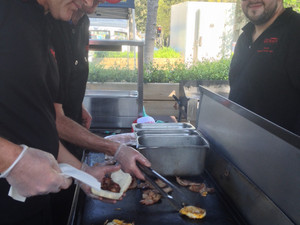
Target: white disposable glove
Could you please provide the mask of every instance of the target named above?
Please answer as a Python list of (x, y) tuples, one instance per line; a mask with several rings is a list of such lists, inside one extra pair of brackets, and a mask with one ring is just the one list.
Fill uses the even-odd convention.
[(115, 142), (121, 143), (119, 144), (132, 145), (136, 145), (136, 135), (133, 133), (121, 133), (123, 134), (119, 134), (107, 136), (104, 138)]
[(140, 179), (144, 180), (144, 176), (137, 166), (135, 161), (137, 161), (143, 165), (149, 167), (151, 166), (151, 164), (143, 155), (133, 148), (125, 145), (124, 144), (120, 144), (120, 145), (116, 152), (114, 156), (115, 160), (121, 164), (121, 167), (123, 171), (131, 174), (136, 176), (139, 180)]
[[(120, 166), (118, 165), (112, 165), (104, 166), (106, 165), (97, 166), (99, 165), (91, 167), (84, 163), (82, 166), (81, 170), (93, 176), (94, 177), (101, 183), (106, 174), (110, 174), (120, 169)], [(95, 198), (99, 200), (105, 200), (102, 197), (94, 195), (91, 191), (91, 187), (83, 183), (79, 182), (81, 189), (90, 197)], [(110, 200), (105, 202), (115, 203), (117, 201), (113, 200)]]
[(19, 156), (11, 166), (5, 171), (1, 174), (0, 178), (6, 178), (7, 181), (19, 195), (26, 197), (47, 194), (51, 192), (58, 192), (62, 189), (67, 189), (71, 184), (73, 180), (66, 178), (60, 174), (61, 172), (57, 162), (52, 154), (37, 149), (31, 148), (23, 145), (23, 150)]

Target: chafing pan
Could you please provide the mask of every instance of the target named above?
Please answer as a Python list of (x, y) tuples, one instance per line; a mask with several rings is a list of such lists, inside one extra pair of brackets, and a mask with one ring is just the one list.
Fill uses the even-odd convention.
[(159, 135), (151, 134), (144, 135), (140, 136), (137, 137), (137, 147), (138, 149), (148, 147), (173, 147), (194, 146), (204, 146), (208, 145), (206, 140), (204, 138), (197, 134), (192, 135), (172, 134), (163, 134)]
[(138, 124), (133, 124), (132, 126), (134, 131), (145, 130), (153, 130), (151, 129), (166, 130), (183, 129), (195, 129), (195, 128), (192, 124), (188, 123), (140, 123)]
[(145, 148), (138, 150), (152, 163), (151, 167), (159, 173), (164, 176), (194, 176), (199, 175), (203, 172), (205, 164), (205, 158), (208, 147), (207, 145), (202, 145), (204, 146), (198, 145), (200, 146), (191, 146), (171, 147)]
[(185, 136), (190, 135), (197, 135), (200, 133), (196, 130), (188, 129), (183, 129), (167, 130), (163, 130), (152, 129), (148, 130), (141, 130), (136, 132), (136, 136), (151, 135), (169, 135), (181, 135)]

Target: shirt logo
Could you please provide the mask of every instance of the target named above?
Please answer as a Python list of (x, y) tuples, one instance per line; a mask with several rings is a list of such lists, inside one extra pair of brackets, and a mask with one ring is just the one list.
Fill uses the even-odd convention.
[(257, 52), (260, 53), (274, 53), (274, 48), (278, 43), (278, 38), (272, 37), (270, 38), (265, 38), (263, 44), (264, 42), (264, 47), (262, 49), (258, 49)]
[(274, 44), (278, 43), (278, 38), (266, 38), (264, 41), (265, 44)]
[(55, 60), (56, 58), (54, 49), (50, 48), (50, 51), (54, 58)]

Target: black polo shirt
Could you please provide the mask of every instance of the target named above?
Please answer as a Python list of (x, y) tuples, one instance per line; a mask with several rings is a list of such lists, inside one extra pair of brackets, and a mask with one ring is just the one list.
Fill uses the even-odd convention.
[[(17, 144), (25, 144), (31, 147), (37, 148), (52, 153), (56, 158), (58, 151), (58, 136), (55, 124), (55, 113), (53, 104), (58, 88), (59, 81), (57, 72), (54, 66), (54, 59), (49, 49), (48, 41), (49, 33), (46, 16), (44, 14), (44, 10), (36, 1), (6, 0), (0, 0), (0, 78), (0, 136), (5, 138)], [(26, 224), (25, 219), (39, 212), (48, 207), (49, 196), (41, 196), (28, 198), (25, 203), (18, 202), (7, 196), (9, 188), (9, 186), (5, 179), (0, 179), (0, 223), (5, 224), (6, 222), (23, 221), (21, 224)]]
[(63, 108), (66, 116), (67, 116), (79, 123), (82, 123), (82, 102), (84, 97), (88, 75), (88, 58), (89, 36), (89, 19), (85, 14), (79, 21), (77, 25), (74, 25), (70, 22), (54, 20), (53, 23), (52, 42), (54, 46), (60, 77), (60, 90), (59, 102), (63, 104)]
[[(65, 115), (80, 124), (82, 124), (82, 104), (85, 93), (89, 70), (88, 59), (89, 35), (89, 19), (87, 15), (84, 15), (75, 26), (70, 22), (52, 20), (52, 34), (51, 39), (54, 47), (60, 78), (60, 89), (58, 102), (62, 104)], [(83, 151), (77, 146), (63, 141), (63, 143), (66, 147), (69, 150), (79, 159), (81, 159)]]
[(300, 21), (300, 16), (290, 8), (284, 11), (275, 21), (272, 25), (259, 36), (256, 41), (252, 43), (252, 35), (254, 28), (252, 23), (247, 24), (243, 29), (243, 32), (237, 42), (229, 73), (230, 89), (229, 99), (275, 123), (293, 132), (300, 132), (299, 126), (300, 118)]

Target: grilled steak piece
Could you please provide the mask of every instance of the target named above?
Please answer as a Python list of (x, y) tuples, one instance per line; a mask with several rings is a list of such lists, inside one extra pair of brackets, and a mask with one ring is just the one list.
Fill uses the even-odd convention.
[(107, 190), (115, 193), (119, 193), (121, 188), (120, 188), (119, 184), (115, 183), (110, 177), (104, 177), (101, 184), (102, 186), (100, 187), (104, 190)]
[(145, 205), (150, 205), (154, 204), (160, 200), (161, 199), (161, 195), (155, 190), (150, 189), (143, 191), (142, 198), (142, 200), (140, 202)]

